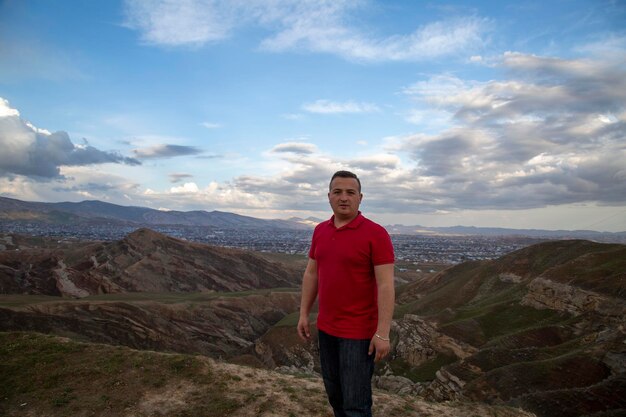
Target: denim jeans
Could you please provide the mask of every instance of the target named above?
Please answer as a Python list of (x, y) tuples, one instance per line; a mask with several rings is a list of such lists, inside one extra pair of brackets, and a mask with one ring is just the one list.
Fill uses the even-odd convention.
[(371, 417), (372, 399), (371, 379), (374, 371), (374, 355), (368, 355), (370, 339), (359, 340), (334, 337), (319, 330), (319, 342), (321, 369), (324, 383), (330, 404), (333, 409), (335, 417)]

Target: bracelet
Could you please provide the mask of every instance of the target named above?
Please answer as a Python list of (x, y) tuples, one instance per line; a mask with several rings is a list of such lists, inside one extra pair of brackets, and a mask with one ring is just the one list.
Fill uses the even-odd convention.
[(390, 338), (385, 338), (376, 333), (375, 336), (376, 337), (381, 340), (389, 342), (387, 341), (390, 341)]

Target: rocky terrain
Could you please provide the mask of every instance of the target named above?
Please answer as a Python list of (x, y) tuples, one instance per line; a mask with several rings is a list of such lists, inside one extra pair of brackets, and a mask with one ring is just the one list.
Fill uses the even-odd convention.
[(286, 287), (298, 288), (301, 278), (301, 269), (297, 266), (272, 261), (252, 252), (193, 243), (166, 236), (147, 229), (139, 229), (120, 241), (76, 244), (63, 247), (45, 247), (28, 244), (27, 240), (16, 243), (11, 235), (5, 237), (2, 244), (8, 250), (0, 251), (0, 293), (11, 294), (41, 294), (58, 296), (83, 297), (96, 294), (136, 292), (188, 292), (241, 291), (255, 289)]
[[(320, 378), (297, 376), (230, 364), (200, 356), (161, 353), (95, 344), (78, 343), (67, 339), (31, 333), (0, 333), (0, 415), (9, 417), (30, 416), (161, 417), (165, 416), (242, 417), (292, 417), (296, 416), (331, 417)], [(462, 416), (533, 417), (533, 414), (514, 408), (473, 403), (432, 403), (416, 397), (402, 396), (376, 390), (374, 394), (374, 413), (378, 416), (401, 417), (457, 417)]]
[(260, 291), (233, 295), (201, 294), (138, 295), (130, 294), (114, 298), (109, 296), (74, 300), (56, 300), (51, 297), (43, 300), (26, 297), (0, 297), (0, 330), (15, 330), (34, 331), (73, 337), (78, 340), (121, 345), (142, 349), (202, 354), (216, 358), (228, 358), (240, 355), (252, 349), (255, 340), (286, 315), (296, 310), (299, 305), (299, 294), (294, 292), (270, 291)]
[[(296, 311), (299, 304), (299, 295), (294, 287), (299, 285), (301, 270), (298, 264), (288, 264), (251, 252), (191, 243), (162, 235), (146, 229), (139, 229), (120, 241), (103, 243), (62, 244), (51, 240), (31, 239), (19, 236), (7, 236), (2, 240), (5, 250), (0, 252), (0, 290), (7, 295), (0, 298), (0, 330), (28, 330), (72, 336), (81, 340), (124, 345), (135, 348), (206, 354), (213, 357), (238, 356), (253, 348), (253, 341), (286, 315)], [(52, 296), (40, 298), (30, 297), (24, 294)], [(275, 290), (280, 287), (292, 287), (292, 290)]]
[[(389, 359), (377, 366), (375, 381), (379, 398), (399, 406), (378, 405), (385, 415), (529, 415), (505, 407), (521, 408), (537, 416), (583, 416), (606, 417), (626, 414), (626, 246), (585, 241), (555, 241), (531, 246), (492, 261), (466, 262), (398, 287), (392, 338), (392, 352)], [(234, 383), (240, 400), (255, 407), (240, 406), (234, 414), (219, 412), (202, 415), (328, 415), (320, 387), (315, 342), (303, 344), (295, 334), (299, 296), (298, 291), (271, 287), (298, 287), (304, 263), (283, 258), (192, 244), (143, 229), (118, 242), (73, 244), (17, 237), (4, 238), (0, 255), (0, 289), (8, 294), (0, 295), (0, 330), (50, 333), (78, 340), (154, 350), (186, 353), (227, 360), (230, 364), (209, 362), (217, 369), (236, 376)], [(178, 398), (181, 404), (192, 401), (198, 386), (177, 380), (178, 390), (170, 387), (166, 398)], [(175, 402), (163, 400), (157, 388), (149, 398), (160, 407), (175, 410), (164, 415), (186, 415)], [(135, 404), (112, 415), (154, 415)], [(275, 388), (278, 380), (309, 389), (293, 392)], [(281, 411), (270, 411), (264, 400), (277, 406)], [(29, 402), (13, 393), (15, 401)], [(260, 397), (249, 397), (256, 391), (263, 393)], [(285, 405), (285, 391), (290, 399)]]

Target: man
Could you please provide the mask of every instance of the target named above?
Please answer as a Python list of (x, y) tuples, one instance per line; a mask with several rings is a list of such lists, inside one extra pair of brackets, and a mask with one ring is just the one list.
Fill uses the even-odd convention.
[(390, 348), (390, 329), (395, 299), (394, 282), (394, 253), (389, 235), (383, 227), (364, 217), (358, 209), (363, 198), (360, 181), (356, 175), (347, 171), (338, 171), (331, 178), (328, 197), (333, 214), (330, 220), (321, 223), (315, 228), (309, 253), (309, 260), (303, 278), (300, 316), (297, 328), (299, 336), (306, 342), (311, 339), (309, 317), (312, 306), (319, 295), (319, 310), (317, 323), (322, 374), (329, 401), (336, 417), (371, 416), (372, 397), (371, 382), (375, 362), (388, 355)]

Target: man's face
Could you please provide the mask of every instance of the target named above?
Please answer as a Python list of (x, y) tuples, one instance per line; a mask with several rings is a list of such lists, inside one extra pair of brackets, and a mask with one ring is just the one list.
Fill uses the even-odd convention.
[(359, 192), (359, 186), (357, 180), (353, 178), (348, 178), (336, 177), (331, 183), (328, 195), (329, 201), (335, 217), (339, 218), (350, 219), (357, 216), (359, 207), (363, 195)]

